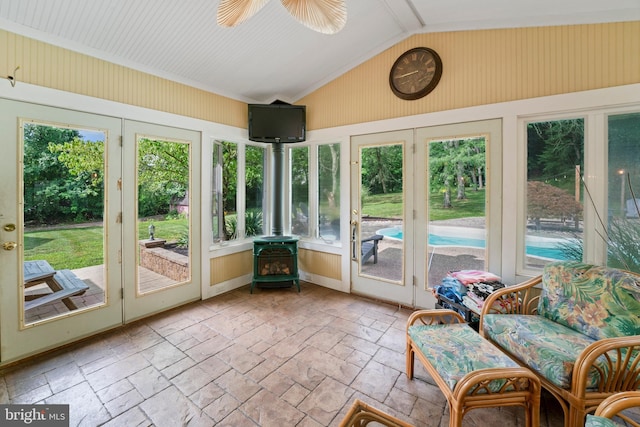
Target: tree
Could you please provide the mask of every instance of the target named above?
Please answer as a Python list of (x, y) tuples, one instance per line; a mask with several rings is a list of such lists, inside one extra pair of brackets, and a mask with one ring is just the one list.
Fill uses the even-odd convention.
[(138, 213), (140, 217), (167, 213), (172, 202), (185, 197), (189, 186), (189, 144), (172, 141), (154, 140), (142, 137), (138, 142)]
[(308, 204), (309, 172), (309, 147), (298, 147), (292, 149), (291, 152), (292, 157), (291, 164), (292, 200), (296, 200), (303, 203)]
[(262, 200), (264, 196), (264, 187), (263, 189), (264, 173), (265, 149), (261, 147), (254, 146), (246, 146), (245, 155), (245, 185), (246, 203), (247, 209), (262, 207)]
[(572, 194), (562, 189), (540, 181), (528, 181), (527, 186), (527, 216), (534, 221), (537, 230), (541, 230), (541, 218), (561, 218), (562, 222), (570, 218), (574, 220), (576, 229), (578, 228), (582, 207), (581, 203), (577, 202)]
[(466, 199), (465, 190), (469, 176), (478, 189), (478, 183), (482, 181), (482, 175), (485, 169), (485, 143), (484, 138), (469, 138), (452, 140), (434, 141), (429, 144), (429, 165), (430, 185), (432, 189), (443, 193), (443, 207), (448, 208), (452, 207), (451, 196), (452, 188), (454, 184), (457, 191), (456, 199), (461, 200)]
[(229, 212), (236, 212), (237, 208), (236, 206), (237, 170), (237, 144), (224, 141), (226, 142), (222, 142), (223, 148), (222, 181), (223, 209), (224, 213)]
[[(326, 144), (328, 145), (323, 145), (318, 148), (319, 172), (320, 188), (324, 189), (324, 194), (321, 195), (326, 198), (331, 208), (335, 208), (335, 201), (339, 196), (339, 169), (340, 161), (339, 150), (336, 149), (337, 144)], [(330, 182), (330, 186), (326, 184), (328, 179)]]
[(361, 171), (362, 175), (361, 179), (363, 184), (371, 194), (384, 194), (402, 191), (403, 179), (403, 149), (402, 145), (397, 144), (393, 145), (368, 147), (362, 149), (361, 156)]
[[(103, 142), (89, 142), (81, 140), (79, 131), (42, 124), (26, 123), (23, 132), (24, 142), (23, 169), (25, 205), (24, 209), (25, 221), (33, 223), (50, 223), (101, 219), (103, 214)], [(74, 151), (83, 151), (79, 158), (75, 158)], [(90, 168), (83, 168), (83, 162), (90, 162)]]
[(104, 205), (104, 141), (86, 141), (75, 136), (73, 140), (60, 143), (49, 142), (48, 148), (50, 152), (57, 155), (59, 162), (65, 166), (69, 177), (66, 181), (65, 190), (62, 194), (69, 201), (71, 213), (79, 220), (94, 220), (101, 219), (103, 215)]
[(469, 169), (468, 171), (471, 176), (475, 191), (484, 188), (484, 181), (483, 176), (485, 172), (486, 156), (485, 157), (486, 144), (484, 138), (478, 138), (473, 140), (473, 142), (469, 144), (470, 155), (469, 156)]
[[(168, 212), (171, 202), (185, 197), (189, 183), (189, 144), (171, 141), (153, 140), (143, 137), (138, 142), (138, 207), (140, 216), (147, 216)], [(56, 158), (60, 165), (64, 166), (67, 176), (64, 192), (60, 191), (64, 198), (70, 201), (71, 211), (86, 219), (101, 218), (103, 207), (104, 153), (104, 145), (102, 141), (93, 142), (80, 139), (75, 130), (70, 140), (53, 142), (48, 142), (48, 149)], [(49, 190), (54, 188), (50, 185)]]
[(584, 119), (572, 119), (544, 122), (530, 123), (527, 128), (528, 138), (527, 148), (528, 152), (528, 179), (533, 180), (549, 181), (561, 178), (567, 188), (574, 186), (574, 173), (576, 165), (583, 166), (584, 136)]
[(151, 191), (163, 192), (170, 196), (184, 196), (188, 188), (190, 174), (189, 169), (189, 145), (184, 143), (170, 141), (156, 140), (141, 138), (138, 142), (138, 184)]

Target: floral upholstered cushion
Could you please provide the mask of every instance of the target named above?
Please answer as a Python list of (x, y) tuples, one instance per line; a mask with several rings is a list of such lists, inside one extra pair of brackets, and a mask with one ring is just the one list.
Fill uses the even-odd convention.
[(640, 335), (640, 284), (638, 276), (616, 269), (566, 261), (546, 264), (543, 274), (543, 288), (538, 310), (538, 314), (587, 335), (596, 340), (621, 336)]
[[(516, 363), (472, 329), (468, 324), (449, 324), (437, 325), (416, 325), (410, 326), (408, 332), (410, 337), (430, 363), (440, 374), (452, 391), (456, 385), (467, 373), (486, 368), (519, 367)], [(495, 381), (488, 387), (493, 391), (498, 391), (505, 381)]]
[[(514, 315), (486, 314), (484, 320), (484, 334), (521, 361), (532, 370), (537, 372), (559, 387), (566, 389), (570, 388), (571, 376), (576, 358), (589, 345), (595, 341), (589, 337), (574, 330), (541, 316), (533, 315)], [(595, 368), (589, 375), (588, 382), (588, 388), (593, 388), (600, 378)], [(606, 370), (606, 364), (602, 363), (601, 368)]]
[(616, 423), (608, 418), (588, 414), (586, 418), (585, 427), (617, 427), (621, 425)]

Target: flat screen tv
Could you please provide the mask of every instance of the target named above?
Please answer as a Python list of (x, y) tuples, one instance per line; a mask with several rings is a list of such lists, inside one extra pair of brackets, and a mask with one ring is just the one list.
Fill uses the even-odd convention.
[(248, 128), (249, 140), (258, 142), (277, 143), (295, 143), (305, 141), (306, 119), (306, 106), (301, 105), (281, 104), (248, 104)]

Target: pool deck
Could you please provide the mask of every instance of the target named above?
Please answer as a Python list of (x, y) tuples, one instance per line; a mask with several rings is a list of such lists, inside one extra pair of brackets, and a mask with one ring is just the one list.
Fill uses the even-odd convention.
[[(442, 245), (444, 246), (430, 246), (427, 264), (430, 260), (429, 279), (430, 287), (436, 284), (451, 271), (466, 269), (486, 270), (484, 259), (485, 253), (484, 249), (478, 248)], [(386, 238), (379, 242), (379, 259), (377, 264), (365, 263), (362, 267), (361, 273), (390, 280), (400, 280), (402, 276), (402, 241), (394, 238)], [(452, 220), (438, 221), (433, 224), (437, 227), (446, 228), (457, 235), (469, 236), (470, 232), (478, 232), (482, 235), (484, 234), (485, 218), (472, 217)], [(361, 233), (363, 237), (368, 237), (373, 235), (379, 230), (384, 228), (399, 227), (403, 224), (398, 220), (369, 219), (363, 218), (361, 225)], [(544, 260), (534, 257), (527, 257), (527, 265), (531, 267), (541, 267), (545, 264)], [(552, 232), (540, 237), (555, 241), (562, 236)]]

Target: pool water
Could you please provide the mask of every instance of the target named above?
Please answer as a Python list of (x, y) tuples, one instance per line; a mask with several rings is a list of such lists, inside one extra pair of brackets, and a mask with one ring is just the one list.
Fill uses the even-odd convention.
[[(479, 248), (485, 248), (485, 241), (482, 239), (478, 239), (462, 237), (444, 236), (429, 234), (429, 244), (435, 246), (457, 246)], [(526, 245), (526, 255), (555, 260), (562, 260), (566, 259), (562, 251), (558, 248)], [(377, 233), (389, 238), (403, 240), (403, 233), (401, 229), (394, 227), (378, 230)]]

